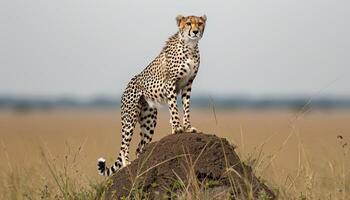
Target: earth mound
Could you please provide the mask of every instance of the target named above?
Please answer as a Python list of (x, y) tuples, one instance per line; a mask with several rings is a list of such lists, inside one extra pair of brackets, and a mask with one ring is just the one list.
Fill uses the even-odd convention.
[(199, 193), (207, 196), (206, 199), (239, 199), (272, 199), (276, 199), (275, 194), (258, 178), (253, 173), (251, 168), (242, 162), (234, 151), (235, 147), (229, 143), (226, 139), (211, 135), (200, 133), (180, 133), (166, 136), (159, 141), (153, 142), (146, 146), (145, 151), (129, 165), (123, 168), (114, 174), (109, 181), (106, 192), (106, 199), (121, 199), (127, 197), (131, 199), (135, 198), (156, 199), (183, 199), (187, 199), (189, 194), (193, 194), (198, 196)]

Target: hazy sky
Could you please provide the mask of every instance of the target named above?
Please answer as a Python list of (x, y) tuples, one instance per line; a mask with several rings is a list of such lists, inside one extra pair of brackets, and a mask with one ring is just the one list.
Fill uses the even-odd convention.
[(238, 94), (263, 95), (314, 94), (321, 90), (321, 94), (350, 95), (350, 0), (263, 0), (225, 0), (170, 1), (164, 0), (149, 0), (145, 1), (135, 0), (62, 0), (58, 1), (36, 0), (0, 0), (0, 94), (31, 95), (72, 95), (85, 97), (103, 94), (108, 95), (119, 95), (133, 75), (139, 73), (160, 51), (166, 39), (177, 30), (175, 18), (178, 14), (187, 15), (191, 14), (198, 15), (206, 14), (208, 18), (206, 31), (200, 45), (200, 49), (202, 60), (199, 74), (194, 85), (194, 94), (227, 95)]

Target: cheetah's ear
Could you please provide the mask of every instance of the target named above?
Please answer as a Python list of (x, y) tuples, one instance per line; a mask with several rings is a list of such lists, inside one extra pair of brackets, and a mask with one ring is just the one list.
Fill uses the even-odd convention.
[(207, 17), (208, 16), (204, 15), (200, 17), (205, 23), (207, 19)]
[(179, 15), (176, 17), (177, 25), (180, 26), (181, 20), (185, 18), (183, 17), (185, 16)]

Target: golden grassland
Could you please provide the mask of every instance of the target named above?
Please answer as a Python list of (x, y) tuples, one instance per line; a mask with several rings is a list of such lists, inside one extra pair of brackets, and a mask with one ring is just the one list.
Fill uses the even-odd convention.
[[(350, 156), (348, 151), (350, 138), (350, 111), (321, 111), (313, 110), (305, 112), (298, 112), (290, 110), (202, 110), (194, 108), (191, 116), (193, 125), (206, 133), (213, 134), (223, 137), (237, 146), (237, 150), (241, 158), (246, 162), (252, 165), (257, 174), (263, 178), (272, 188), (280, 194), (280, 199), (350, 199)], [(0, 112), (0, 199), (71, 199), (72, 194), (84, 195), (80, 199), (92, 198), (98, 190), (98, 186), (105, 178), (98, 176), (96, 168), (96, 159), (102, 156), (106, 158), (108, 163), (112, 163), (118, 154), (120, 145), (120, 115), (118, 110), (91, 110), (62, 110), (36, 111), (21, 113), (6, 111)], [(168, 112), (164, 108), (159, 114), (159, 120), (154, 139), (158, 140), (170, 132)], [(135, 158), (134, 153), (139, 139), (138, 127), (131, 144), (131, 157)]]

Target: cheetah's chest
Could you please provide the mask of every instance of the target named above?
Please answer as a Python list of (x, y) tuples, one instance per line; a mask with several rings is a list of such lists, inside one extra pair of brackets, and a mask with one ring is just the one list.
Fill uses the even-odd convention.
[[(198, 69), (199, 65), (199, 60), (191, 56), (188, 56), (189, 58), (175, 66), (174, 71), (177, 71), (178, 80), (176, 84), (176, 92), (177, 94), (187, 85), (189, 81), (195, 74)], [(160, 107), (165, 104), (167, 103), (167, 94), (166, 89), (165, 87), (167, 78), (165, 78), (159, 86), (160, 86), (156, 91), (156, 93), (153, 89), (152, 92), (155, 96), (150, 95), (146, 95), (146, 100), (148, 103), (150, 107)]]
[(198, 68), (198, 63), (195, 59), (191, 58), (190, 58), (186, 60), (184, 66), (185, 66), (183, 71), (182, 69), (183, 74), (180, 74), (180, 79), (177, 85), (178, 89), (180, 90), (187, 85), (191, 77), (192, 78), (194, 76), (195, 72)]

